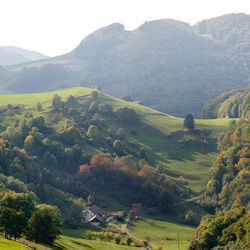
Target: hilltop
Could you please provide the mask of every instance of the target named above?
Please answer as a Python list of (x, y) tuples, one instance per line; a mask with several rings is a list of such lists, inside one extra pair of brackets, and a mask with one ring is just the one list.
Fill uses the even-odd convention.
[[(144, 105), (175, 116), (184, 117), (187, 113), (191, 113), (196, 117), (200, 116), (202, 107), (206, 102), (224, 92), (237, 88), (246, 86), (249, 82), (248, 78), (249, 72), (249, 56), (241, 49), (229, 49), (228, 39), (214, 35), (217, 28), (215, 24), (219, 23), (221, 33), (225, 29), (234, 31), (227, 36), (236, 37), (234, 47), (247, 46), (249, 39), (247, 33), (249, 22), (249, 15), (236, 14), (219, 17), (211, 20), (207, 20), (196, 26), (191, 26), (187, 23), (166, 19), (147, 22), (131, 32), (126, 30), (122, 24), (115, 23), (94, 32), (82, 40), (78, 47), (68, 54), (46, 60), (18, 65), (9, 67), (7, 74), (1, 82), (1, 92), (21, 93), (49, 91), (67, 87), (80, 86), (89, 87), (96, 84), (112, 96), (121, 97), (129, 94), (135, 101), (141, 101)], [(229, 20), (224, 23), (224, 19)]]

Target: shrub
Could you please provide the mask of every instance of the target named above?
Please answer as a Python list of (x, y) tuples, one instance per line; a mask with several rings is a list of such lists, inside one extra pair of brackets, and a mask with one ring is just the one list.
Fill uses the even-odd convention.
[(98, 97), (98, 92), (95, 90), (94, 89), (91, 93), (91, 97), (94, 99), (97, 99)]
[(95, 139), (98, 138), (99, 134), (99, 132), (98, 128), (94, 125), (90, 125), (90, 127), (89, 127), (87, 132), (87, 136)]
[(130, 246), (131, 242), (132, 244), (132, 239), (131, 238), (127, 238), (127, 240), (126, 241), (128, 246)]
[(117, 244), (119, 244), (121, 240), (121, 239), (120, 235), (116, 235), (115, 238), (116, 245)]
[(117, 154), (117, 155), (121, 156), (123, 153), (123, 146), (120, 140), (115, 140), (113, 144), (113, 149)]
[(138, 118), (138, 114), (132, 109), (130, 109), (126, 107), (121, 107), (123, 108), (120, 108), (116, 110), (115, 111), (116, 117), (121, 121), (126, 123), (137, 122), (139, 117)]

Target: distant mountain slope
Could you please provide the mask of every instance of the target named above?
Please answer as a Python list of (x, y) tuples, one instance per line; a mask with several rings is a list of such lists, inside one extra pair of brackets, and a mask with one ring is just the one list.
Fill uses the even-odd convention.
[(241, 58), (241, 60), (246, 68), (250, 69), (250, 16), (242, 13), (238, 14), (233, 13), (229, 14), (202, 21), (195, 26), (199, 33), (205, 35), (209, 35), (213, 39), (217, 40), (223, 43), (223, 44), (231, 53), (236, 54)]
[(232, 48), (244, 51), (244, 47), (249, 53), (250, 39), (250, 32), (249, 34), (250, 26), (250, 15), (242, 14), (229, 14), (225, 15), (200, 22), (197, 26), (199, 33), (204, 34), (209, 34), (215, 39), (221, 41), (229, 47)]
[[(197, 33), (197, 26), (192, 27), (185, 23), (167, 19), (147, 22), (134, 31), (126, 31), (123, 25), (116, 23), (98, 30), (85, 38), (76, 49), (66, 55), (39, 62), (11, 67), (12, 72), (7, 84), (0, 86), (1, 90), (16, 93), (36, 92), (51, 90), (67, 86), (87, 86), (98, 85), (106, 92), (118, 98), (129, 94), (135, 100), (141, 101), (145, 105), (172, 115), (184, 117), (187, 113), (192, 113), (195, 117), (200, 117), (202, 106), (209, 100), (223, 93), (249, 84), (250, 61), (248, 53), (241, 53), (237, 50), (231, 50), (224, 40), (218, 40), (210, 35)], [(59, 64), (67, 71), (62, 83), (61, 78), (49, 79), (48, 83), (44, 83), (38, 77), (44, 78), (41, 73), (39, 77), (32, 70), (28, 71), (24, 67), (35, 67), (42, 68), (47, 64)], [(248, 30), (243, 28), (239, 31), (236, 27), (234, 33), (247, 36)], [(249, 18), (245, 18), (245, 26), (248, 27)], [(34, 82), (26, 81), (26, 77), (34, 80)], [(232, 23), (238, 27), (236, 22)], [(228, 15), (229, 20), (232, 15)]]
[(1, 47), (0, 48), (0, 65), (8, 65), (21, 63), (31, 61), (43, 59), (49, 58), (46, 56), (38, 52), (27, 50), (18, 47), (8, 46), (3, 46)]
[(204, 105), (202, 112), (202, 117), (205, 118), (221, 118), (225, 117), (236, 118), (247, 115), (247, 111), (250, 110), (250, 86), (249, 84), (246, 88), (238, 89), (225, 93), (208, 102), (208, 103)]
[(220, 43), (194, 33), (194, 29), (187, 24), (171, 20), (160, 20), (146, 23), (135, 30), (130, 32), (124, 30), (122, 25), (116, 24), (109, 26), (95, 32), (82, 41), (82, 43), (74, 50), (74, 56), (81, 59), (87, 66), (84, 71), (84, 83), (90, 85), (95, 84), (99, 85), (106, 91), (116, 96), (128, 93), (135, 99), (139, 100), (146, 105), (167, 113), (179, 116), (183, 116), (190, 111), (196, 116), (200, 116), (200, 111), (203, 103), (210, 98), (219, 94), (221, 90), (225, 89), (229, 90), (246, 84), (247, 78), (246, 70), (238, 58), (229, 54), (226, 48)]

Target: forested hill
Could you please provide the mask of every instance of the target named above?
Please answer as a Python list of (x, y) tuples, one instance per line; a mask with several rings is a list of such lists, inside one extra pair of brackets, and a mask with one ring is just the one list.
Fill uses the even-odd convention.
[[(241, 118), (237, 123), (233, 121), (227, 131), (219, 135), (218, 144), (219, 155), (214, 165), (210, 171), (211, 178), (208, 182), (201, 200), (204, 207), (209, 211), (217, 212), (216, 215), (208, 215), (202, 220), (190, 245), (189, 250), (218, 249), (249, 249), (250, 245), (249, 239), (250, 217), (250, 151), (249, 116), (247, 119)], [(218, 244), (220, 247), (214, 249)]]
[[(11, 67), (10, 76), (0, 83), (0, 90), (15, 93), (35, 92), (53, 90), (68, 86), (86, 86), (99, 85), (105, 92), (117, 97), (129, 95), (135, 100), (140, 101), (145, 105), (172, 115), (184, 117), (187, 113), (191, 113), (196, 117), (200, 116), (202, 106), (211, 99), (223, 93), (239, 87), (245, 87), (249, 82), (249, 58), (248, 53), (242, 53), (238, 50), (230, 50), (225, 39), (220, 40), (216, 37), (205, 33), (200, 33), (196, 30), (209, 31), (181, 22), (167, 19), (147, 22), (132, 31), (125, 30), (123, 25), (116, 23), (98, 30), (83, 39), (79, 46), (70, 53), (66, 55), (39, 62)], [(232, 36), (238, 41), (247, 43), (249, 19), (239, 14), (225, 16), (229, 19), (239, 17), (230, 25), (234, 27)], [(219, 26), (222, 30), (224, 25), (228, 26), (221, 21), (220, 17), (218, 17)], [(247, 37), (244, 41), (237, 37)]]
[(229, 90), (246, 84), (247, 78), (246, 70), (236, 56), (232, 57), (222, 43), (209, 39), (194, 32), (194, 28), (187, 24), (171, 20), (159, 20), (157, 21), (147, 22), (134, 31), (129, 32), (123, 29), (122, 25), (114, 24), (97, 31), (86, 38), (82, 42), (74, 51), (74, 56), (82, 60), (87, 63), (89, 69), (85, 72), (87, 85), (95, 84), (100, 85), (106, 91), (116, 96), (130, 94), (134, 99), (142, 101), (145, 105), (150, 106), (156, 109), (174, 115), (183, 116), (190, 110), (194, 115), (199, 116), (203, 104), (207, 100), (219, 94), (221, 90), (225, 89)]
[(199, 33), (204, 34), (210, 34), (214, 40), (215, 39), (221, 41), (230, 48), (235, 50), (239, 52), (249, 52), (250, 40), (250, 36), (249, 32), (250, 28), (250, 16), (245, 14), (229, 14), (223, 16), (217, 17), (207, 20), (201, 21), (203, 22), (198, 23), (197, 28)]
[(238, 89), (225, 93), (208, 102), (208, 103), (204, 105), (202, 112), (202, 117), (205, 118), (220, 118), (224, 117), (237, 118), (242, 117), (240, 116), (246, 117), (250, 109), (250, 86), (249, 84), (246, 88)]

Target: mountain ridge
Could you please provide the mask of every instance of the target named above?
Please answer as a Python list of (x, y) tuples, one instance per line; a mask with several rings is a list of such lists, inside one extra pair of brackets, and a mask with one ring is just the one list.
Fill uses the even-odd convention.
[[(21, 93), (30, 88), (32, 92), (44, 91), (64, 87), (79, 86), (90, 87), (97, 84), (106, 92), (117, 97), (128, 95), (148, 106), (172, 115), (183, 117), (188, 113), (192, 113), (196, 117), (200, 116), (202, 107), (206, 102), (224, 92), (237, 88), (246, 86), (249, 82), (250, 60), (247, 53), (232, 52), (223, 42), (208, 35), (197, 32), (197, 26), (191, 26), (185, 23), (169, 19), (146, 22), (133, 31), (127, 31), (122, 24), (115, 23), (100, 29), (85, 37), (79, 45), (71, 52), (63, 56), (40, 61), (41, 62), (10, 67), (12, 74), (15, 70), (16, 76), (9, 81), (1, 91)], [(59, 64), (64, 70), (68, 77), (60, 78), (55, 80), (51, 79), (49, 85), (38, 83), (38, 90), (25, 80), (27, 73), (21, 72), (26, 67), (42, 67), (46, 64)], [(40, 81), (37, 75), (31, 78)], [(63, 86), (57, 83), (63, 81)]]

